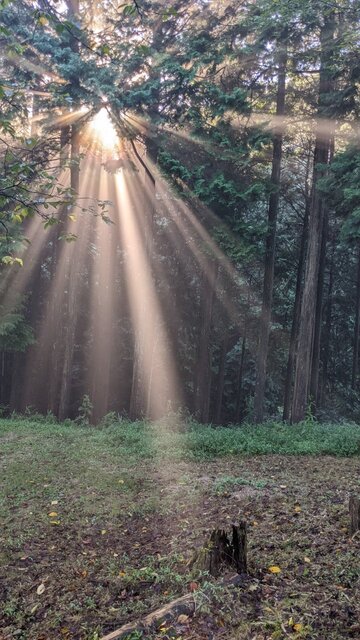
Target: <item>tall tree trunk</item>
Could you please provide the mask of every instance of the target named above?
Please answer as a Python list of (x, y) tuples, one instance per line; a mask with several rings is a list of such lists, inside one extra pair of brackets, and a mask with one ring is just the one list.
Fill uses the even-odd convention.
[(315, 142), (313, 179), (311, 205), (309, 219), (309, 235), (303, 296), (300, 320), (298, 351), (297, 355), (292, 410), (292, 422), (298, 422), (304, 419), (309, 401), (310, 385), (316, 318), (316, 312), (317, 292), (322, 241), (324, 207), (318, 188), (318, 182), (324, 174), (324, 167), (329, 163), (330, 140), (324, 133), (324, 127), (320, 120), (327, 113), (329, 94), (332, 88), (332, 72), (331, 68), (335, 27), (335, 21), (334, 12), (332, 11), (324, 16), (324, 24), (321, 29), (320, 39), (321, 43), (321, 53), (319, 87), (319, 99), (317, 133)]
[(197, 354), (197, 361), (195, 371), (195, 379), (194, 390), (195, 394), (194, 403), (195, 412), (201, 422), (207, 422), (209, 419), (211, 380), (211, 348), (210, 339), (212, 320), (213, 307), (218, 269), (218, 262), (211, 258), (207, 263), (207, 272), (204, 271), (201, 282), (201, 301), (199, 342)]
[[(81, 246), (85, 235), (83, 231), (80, 238), (75, 242), (80, 243), (70, 255), (68, 259), (72, 258), (72, 265), (68, 264), (67, 303), (67, 310), (65, 334), (64, 336), (65, 344), (64, 354), (61, 377), (61, 382), (59, 404), (59, 419), (62, 420), (68, 417), (71, 388), (73, 356), (75, 344), (75, 339), (78, 311), (78, 297), (79, 291)], [(79, 191), (79, 181), (80, 177), (79, 156), (80, 151), (79, 136), (79, 132), (76, 125), (72, 125), (71, 144), (71, 167), (70, 184), (76, 195)]]
[(234, 420), (235, 424), (239, 424), (242, 420), (243, 416), (243, 375), (245, 363), (246, 345), (247, 341), (246, 330), (246, 325), (245, 323), (244, 331), (244, 335), (242, 341), (240, 360), (238, 371), (238, 375), (236, 389), (236, 399), (235, 418)]
[(357, 382), (359, 366), (359, 354), (360, 320), (360, 245), (359, 243), (358, 252), (357, 277), (356, 288), (356, 298), (355, 317), (354, 334), (353, 347), (352, 368), (351, 387), (354, 391), (357, 387)]
[[(322, 330), (323, 308), (324, 279), (326, 263), (326, 252), (328, 235), (329, 217), (328, 206), (323, 202), (323, 222), (319, 268), (315, 317), (314, 341), (310, 385), (310, 397), (312, 405), (312, 411), (316, 414), (319, 398), (319, 381), (320, 359), (321, 338)], [(331, 163), (334, 155), (334, 138), (330, 138), (330, 145), (328, 162)]]
[(217, 381), (216, 406), (215, 404), (214, 420), (216, 424), (221, 424), (222, 410), (222, 406), (224, 390), (225, 375), (226, 369), (226, 359), (228, 351), (229, 339), (229, 335), (228, 330), (225, 330), (225, 335), (223, 340), (221, 346), (219, 357), (219, 367)]
[(319, 407), (324, 405), (324, 399), (325, 401), (328, 373), (328, 367), (330, 352), (331, 321), (332, 317), (332, 297), (334, 274), (334, 258), (335, 244), (333, 240), (333, 247), (330, 264), (329, 277), (328, 290), (327, 294), (326, 315), (325, 325), (323, 339), (323, 346), (322, 377), (318, 403)]
[(328, 211), (324, 205), (323, 212), (323, 223), (321, 233), (321, 244), (318, 274), (315, 313), (313, 348), (311, 364), (310, 386), (309, 397), (311, 405), (311, 412), (315, 415), (317, 406), (320, 362), (320, 349), (322, 328), (323, 308), (324, 277), (325, 273), (327, 236), (328, 230)]
[(262, 422), (264, 415), (264, 411), (268, 347), (270, 331), (273, 290), (275, 255), (276, 232), (279, 203), (279, 193), (281, 177), (281, 169), (283, 134), (284, 123), (281, 118), (285, 113), (286, 79), (287, 52), (286, 35), (285, 35), (285, 44), (279, 44), (278, 63), (278, 78), (276, 114), (281, 122), (276, 124), (278, 128), (274, 136), (271, 180), (272, 190), (269, 200), (268, 215), (268, 225), (266, 241), (263, 292), (263, 296), (260, 323), (260, 332), (258, 349), (254, 404), (254, 422)]
[[(154, 418), (159, 416), (152, 415), (152, 387), (153, 383), (156, 331), (156, 326), (159, 320), (157, 316), (157, 309), (152, 305), (147, 304), (146, 295), (151, 295), (151, 291), (145, 291), (142, 302), (143, 307), (140, 313), (142, 317), (137, 319), (135, 328), (132, 381), (129, 410), (130, 417), (135, 420), (141, 417)], [(142, 240), (148, 268), (150, 272), (151, 283), (154, 295), (156, 295), (156, 284), (152, 266), (153, 261), (154, 226), (156, 187), (156, 181), (146, 164), (142, 160), (143, 178), (143, 210), (145, 215), (142, 221), (143, 227), (143, 235)], [(138, 159), (136, 148), (133, 147)], [(147, 318), (145, 327), (145, 319)]]
[(301, 306), (302, 288), (302, 284), (305, 260), (305, 256), (308, 233), (308, 223), (310, 204), (309, 196), (306, 196), (305, 212), (302, 231), (299, 255), (294, 306), (289, 346), (289, 349), (285, 382), (284, 397), (283, 420), (288, 422), (290, 419), (293, 381), (293, 375), (296, 356), (296, 347), (299, 328), (299, 323)]

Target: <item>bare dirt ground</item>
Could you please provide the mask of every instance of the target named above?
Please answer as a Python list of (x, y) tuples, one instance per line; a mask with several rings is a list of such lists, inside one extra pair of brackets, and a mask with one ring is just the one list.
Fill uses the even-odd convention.
[(12, 480), (4, 482), (4, 503), (1, 511), (0, 558), (1, 640), (93, 640), (187, 592), (199, 590), (206, 577), (191, 574), (188, 564), (194, 549), (203, 544), (212, 528), (227, 525), (244, 516), (248, 523), (250, 584), (230, 591), (214, 587), (212, 596), (201, 600), (194, 618), (178, 621), (154, 631), (154, 638), (254, 640), (297, 638), (336, 640), (342, 638), (360, 639), (360, 536), (349, 537), (348, 499), (351, 492), (360, 493), (360, 458), (261, 456), (202, 463), (145, 460), (129, 466), (123, 461), (111, 466), (105, 456), (88, 463), (89, 474), (69, 463), (53, 451), (51, 473), (46, 466), (31, 466), (25, 452), (5, 461), (4, 472), (12, 474)]

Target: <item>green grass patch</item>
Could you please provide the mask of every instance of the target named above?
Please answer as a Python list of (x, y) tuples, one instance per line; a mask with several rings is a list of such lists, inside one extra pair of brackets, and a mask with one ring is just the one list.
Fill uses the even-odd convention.
[[(190, 422), (175, 427), (163, 420), (158, 423), (120, 421), (104, 427), (81, 427), (69, 421), (64, 423), (28, 418), (0, 419), (1, 455), (6, 457), (17, 451), (21, 443), (22, 460), (18, 460), (19, 469), (12, 472), (23, 474), (23, 461), (30, 473), (46, 458), (46, 465), (41, 468), (45, 480), (49, 471), (62, 473), (63, 452), (72, 460), (77, 475), (89, 476), (103, 467), (115, 457), (125, 463), (135, 459), (164, 458), (180, 460), (208, 460), (226, 456), (279, 454), (292, 455), (320, 455), (351, 456), (360, 454), (360, 425), (354, 423), (344, 424), (301, 423), (296, 425), (272, 422), (260, 425), (247, 425), (228, 427), (217, 427)], [(107, 473), (104, 488), (118, 479), (111, 479)]]

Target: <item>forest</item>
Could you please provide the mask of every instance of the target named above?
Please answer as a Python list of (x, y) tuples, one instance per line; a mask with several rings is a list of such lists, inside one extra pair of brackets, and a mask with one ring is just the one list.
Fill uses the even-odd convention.
[(1, 404), (12, 412), (30, 408), (72, 418), (86, 395), (92, 405), (95, 422), (111, 411), (132, 417), (157, 417), (169, 411), (188, 412), (202, 422), (225, 424), (276, 417), (297, 422), (310, 415), (338, 420), (359, 418), (359, 323), (360, 299), (359, 206), (359, 8), (357, 2), (262, 2), (190, 2), (128, 4), (83, 2), (1, 2), (1, 156), (1, 305), (0, 310)]
[(119, 639), (260, 640), (359, 638), (360, 405), (360, 2), (349, 0), (0, 0), (0, 627), (0, 640), (115, 640)]

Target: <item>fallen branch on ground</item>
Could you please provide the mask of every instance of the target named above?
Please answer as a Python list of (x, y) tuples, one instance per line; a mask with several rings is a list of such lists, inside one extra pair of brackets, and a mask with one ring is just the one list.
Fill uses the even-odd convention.
[[(132, 633), (136, 631), (148, 632), (157, 629), (160, 625), (174, 621), (181, 615), (192, 616), (196, 611), (201, 594), (206, 595), (206, 586), (202, 590), (194, 593), (188, 594), (177, 599), (149, 614), (142, 619), (124, 625), (107, 635), (102, 637), (101, 640), (120, 640), (124, 639)], [(224, 587), (241, 587), (251, 579), (246, 575), (236, 574), (218, 581), (218, 584)]]

